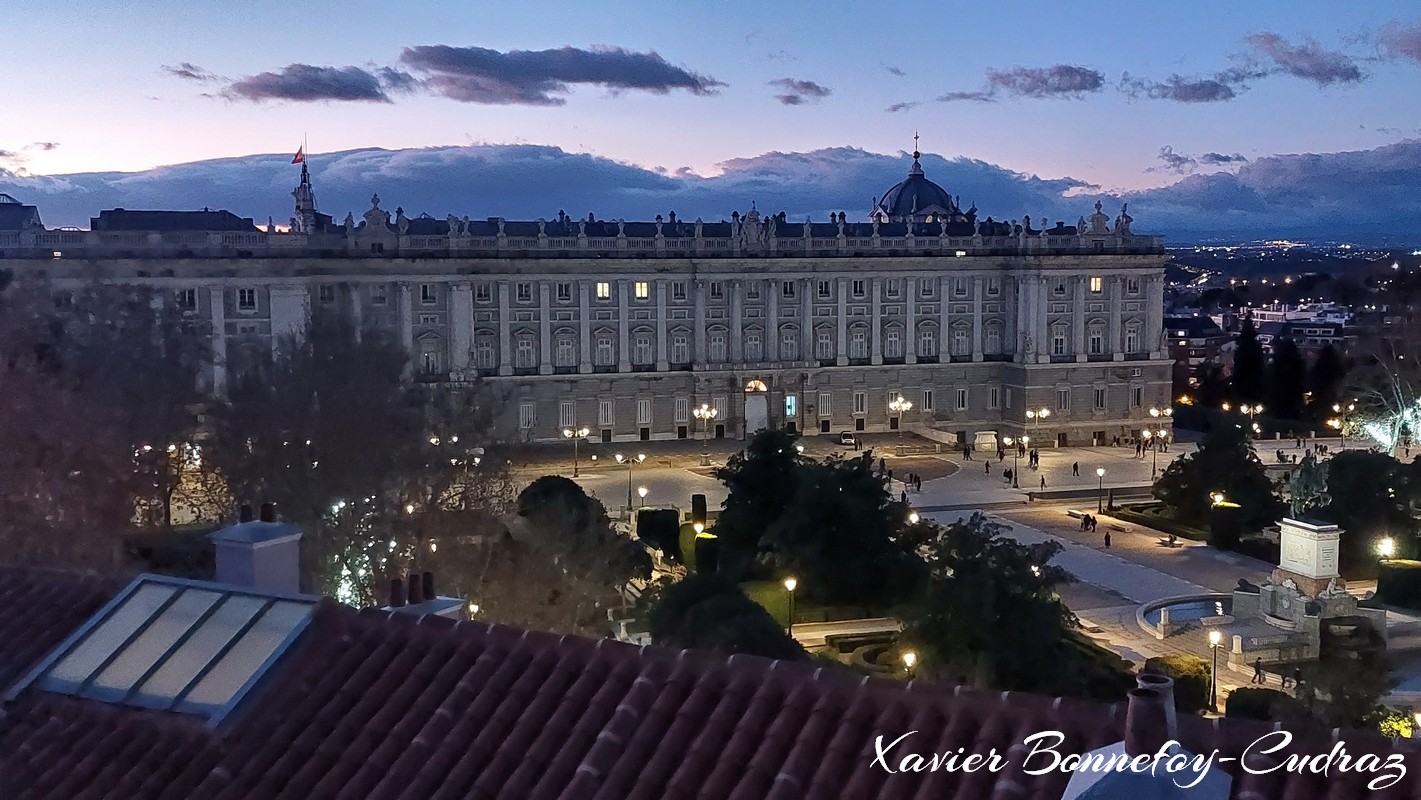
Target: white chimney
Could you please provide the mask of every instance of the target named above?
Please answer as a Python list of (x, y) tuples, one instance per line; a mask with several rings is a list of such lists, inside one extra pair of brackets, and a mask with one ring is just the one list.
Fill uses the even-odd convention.
[(210, 534), (216, 548), (216, 582), (249, 587), (271, 592), (295, 594), (300, 593), (299, 542), (302, 532), (294, 525), (276, 521), (275, 504), (262, 504), (260, 520), (253, 520), (250, 506), (242, 505), (238, 523)]

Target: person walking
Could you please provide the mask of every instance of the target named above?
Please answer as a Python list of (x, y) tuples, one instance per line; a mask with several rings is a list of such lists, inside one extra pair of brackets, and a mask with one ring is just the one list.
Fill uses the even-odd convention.
[(1073, 477), (1079, 477), (1079, 462), (1073, 462), (1072, 467), (1072, 473)]
[(1261, 661), (1261, 657), (1255, 659), (1253, 664), (1254, 674), (1251, 682), (1255, 684), (1266, 685), (1266, 676), (1263, 670), (1263, 666)]
[(880, 457), (878, 461), (878, 472), (881, 476), (886, 472), (886, 467), (884, 458)]
[(1040, 480), (1040, 487), (1043, 491), (1046, 487), (1046, 480), (1044, 474)]
[(908, 502), (906, 490), (902, 490), (900, 498), (901, 502), (905, 504)]
[(984, 461), (984, 473), (990, 475), (990, 461)]
[(1097, 518), (1093, 515), (1091, 515), (1090, 520), (1090, 526), (1091, 532), (1095, 532), (1097, 528), (1098, 524)]
[(1110, 549), (1112, 540), (1110, 532), (1108, 530), (1104, 535), (1104, 546), (1106, 549)]
[(922, 487), (922, 479), (920, 475), (915, 475), (915, 486), (917, 491), (921, 493)]

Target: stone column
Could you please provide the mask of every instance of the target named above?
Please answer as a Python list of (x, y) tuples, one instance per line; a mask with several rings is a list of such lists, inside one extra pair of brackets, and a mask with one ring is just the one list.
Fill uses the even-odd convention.
[(551, 305), (551, 291), (552, 287), (549, 281), (543, 280), (538, 282), (539, 298), (539, 325), (540, 353), (539, 374), (549, 375), (553, 373), (553, 340), (551, 326), (552, 322)]
[(631, 371), (630, 354), (630, 339), (629, 332), (630, 326), (629, 297), (632, 281), (624, 279), (617, 281), (618, 291), (618, 338), (619, 360), (618, 371), (627, 372)]
[(357, 342), (362, 341), (363, 337), (363, 305), (360, 284), (347, 284), (349, 308), (350, 317), (355, 338)]
[(1014, 350), (1014, 361), (1018, 363), (1026, 363), (1029, 354), (1026, 340), (1030, 333), (1030, 323), (1029, 294), (1024, 283), (1025, 279), (1018, 275), (1011, 278), (1012, 306), (1014, 312), (1009, 319), (1011, 334)]
[(509, 296), (509, 285), (507, 281), (501, 279), (497, 284), (498, 317), (499, 331), (499, 366), (498, 371), (500, 375), (511, 375), (513, 371), (512, 354), (511, 314)]
[(694, 368), (704, 368), (707, 358), (706, 311), (706, 298), (708, 290), (704, 279), (697, 279), (694, 286)]
[(766, 361), (773, 364), (779, 362), (780, 325), (778, 305), (781, 288), (781, 280), (770, 279), (767, 283), (767, 293), (766, 302), (767, 306), (764, 349)]
[(904, 286), (906, 309), (904, 353), (905, 351), (905, 364), (915, 364), (917, 360), (917, 353), (918, 339), (916, 311), (917, 288), (916, 279), (907, 276), (904, 280)]
[(221, 288), (209, 289), (210, 314), (212, 329), (211, 351), (212, 355), (212, 392), (219, 397), (225, 396), (226, 386), (226, 349), (225, 290)]
[(802, 319), (800, 328), (801, 338), (801, 361), (812, 361), (818, 359), (815, 351), (814, 300), (814, 294), (817, 289), (815, 279), (803, 279), (799, 281), (801, 288)]
[(1110, 276), (1110, 309), (1107, 351), (1112, 354), (1112, 360), (1119, 361), (1124, 360), (1122, 315), (1124, 279), (1118, 276)]
[(837, 323), (836, 364), (841, 366), (848, 364), (848, 323), (847, 304), (848, 280), (840, 277), (837, 281)]
[(413, 319), (411, 288), (409, 282), (400, 282), (397, 286), (397, 301), (399, 334), (401, 347), (406, 357), (404, 372), (407, 378), (412, 376), (414, 364)]
[(1164, 285), (1162, 276), (1154, 275), (1149, 278), (1146, 303), (1146, 324), (1144, 348), (1150, 352), (1152, 358), (1162, 358), (1162, 354)]
[(871, 282), (872, 302), (871, 363), (880, 366), (883, 362), (883, 319), (881, 293), (881, 278), (872, 278)]
[(950, 361), (951, 351), (950, 311), (949, 302), (951, 287), (949, 278), (945, 276), (938, 279), (939, 321), (938, 353), (941, 364)]
[(656, 285), (656, 300), (657, 304), (656, 315), (657, 334), (656, 345), (656, 369), (661, 372), (669, 369), (668, 351), (667, 306), (667, 280), (657, 280)]
[(1076, 276), (1073, 296), (1073, 315), (1072, 319), (1073, 349), (1077, 363), (1087, 361), (1085, 321), (1085, 311), (1088, 294), (1087, 278), (1083, 276)]
[(591, 280), (579, 280), (578, 284), (579, 290), (579, 314), (580, 342), (578, 372), (584, 374), (591, 373), (593, 369), (592, 348), (592, 316), (590, 306)]
[(467, 282), (459, 282), (452, 285), (450, 301), (451, 372), (465, 372), (468, 368), (472, 341), (473, 307), (472, 285)]
[(1050, 308), (1045, 276), (1036, 276), (1033, 280), (1036, 298), (1036, 316), (1034, 322), (1037, 333), (1037, 363), (1048, 363), (1050, 359), (1049, 328), (1048, 321)]
[(973, 277), (973, 317), (972, 340), (972, 358), (974, 362), (984, 361), (983, 338), (984, 325), (983, 304), (984, 282), (983, 277)]
[(727, 281), (727, 288), (730, 294), (730, 327), (729, 355), (731, 363), (738, 364), (743, 362), (743, 302), (742, 298), (743, 286), (740, 280)]

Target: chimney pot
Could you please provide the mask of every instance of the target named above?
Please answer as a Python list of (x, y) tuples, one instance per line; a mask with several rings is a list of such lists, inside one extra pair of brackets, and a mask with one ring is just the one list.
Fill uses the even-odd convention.
[(389, 606), (393, 608), (398, 608), (404, 606), (406, 602), (406, 597), (403, 580), (398, 577), (390, 579)]
[(1166, 732), (1168, 723), (1164, 692), (1151, 688), (1137, 688), (1129, 691), (1124, 743), (1126, 752), (1131, 756), (1154, 755), (1169, 738)]
[(260, 520), (263, 522), (276, 522), (276, 504), (268, 502), (260, 505)]
[(432, 600), (436, 597), (434, 583), (434, 573), (431, 571), (425, 571), (422, 575), (422, 591), (423, 597), (427, 600)]
[(408, 583), (408, 600), (409, 604), (414, 605), (422, 603), (425, 599), (423, 595), (423, 585), (418, 573), (410, 573)]
[(1175, 682), (1173, 678), (1163, 675), (1142, 672), (1137, 675), (1137, 687), (1141, 689), (1152, 689), (1159, 692), (1163, 695), (1166, 714), (1166, 734), (1169, 739), (1178, 739), (1178, 731), (1177, 712), (1175, 702)]
[(244, 523), (253, 521), (254, 518), (252, 506), (248, 503), (242, 503), (239, 508), (239, 522)]

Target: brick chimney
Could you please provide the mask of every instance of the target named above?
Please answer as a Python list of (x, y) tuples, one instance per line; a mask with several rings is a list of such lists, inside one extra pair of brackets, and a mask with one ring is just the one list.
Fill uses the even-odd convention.
[(302, 533), (296, 526), (278, 521), (274, 503), (265, 503), (261, 506), (259, 519), (253, 520), (251, 506), (244, 503), (239, 512), (239, 522), (209, 535), (216, 547), (216, 581), (271, 592), (296, 594), (300, 592), (299, 541)]
[(433, 615), (459, 620), (467, 619), (466, 604), (461, 598), (439, 596), (435, 591), (435, 580), (433, 572), (426, 571), (422, 573), (412, 572), (405, 578), (399, 577), (391, 578), (389, 602), (382, 610), (418, 616)]

